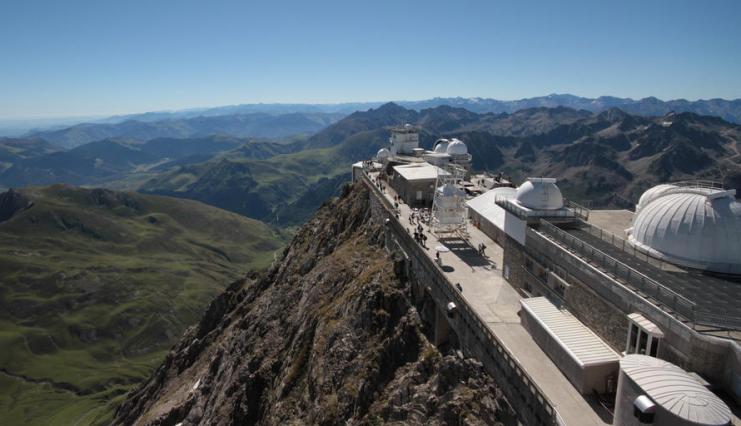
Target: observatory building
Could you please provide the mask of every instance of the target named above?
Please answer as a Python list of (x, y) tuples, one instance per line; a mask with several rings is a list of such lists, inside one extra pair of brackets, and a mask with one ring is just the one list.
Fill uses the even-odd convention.
[(735, 201), (735, 191), (694, 183), (660, 185), (646, 191), (640, 199), (634, 215), (631, 211), (589, 210), (564, 200), (555, 180), (530, 178), (515, 191), (498, 189), (468, 201), (470, 219), (503, 248), (503, 276), (525, 297), (546, 297), (556, 306), (569, 311), (616, 350), (625, 354), (643, 354), (663, 359), (704, 377), (717, 387), (725, 389), (739, 399), (741, 376), (741, 305), (741, 204)]
[[(569, 418), (577, 424), (609, 424), (584, 402), (585, 395), (595, 395), (615, 406), (612, 425), (654, 424), (661, 425), (725, 425), (737, 419), (726, 403), (741, 403), (741, 206), (734, 191), (708, 182), (677, 182), (658, 185), (645, 191), (633, 210), (590, 210), (566, 199), (554, 177), (529, 177), (515, 188), (489, 177), (471, 176), (472, 159), (464, 142), (456, 139), (438, 139), (430, 151), (419, 148), (418, 129), (409, 126), (393, 129), (389, 148), (380, 149), (374, 159), (353, 166), (353, 179), (364, 179), (393, 214), (384, 217), (399, 224), (387, 229), (404, 235), (391, 239), (412, 272), (422, 274), (422, 292), (442, 298), (434, 321), (435, 345), (447, 339), (463, 346), (491, 340), (491, 350), (468, 349), (479, 357), (506, 349), (513, 352), (494, 372), (515, 371), (507, 380), (524, 380), (525, 411), (547, 399), (554, 400), (550, 413), (561, 404), (575, 410)], [(541, 399), (526, 400), (538, 376), (547, 383)], [(440, 318), (465, 334), (452, 337)], [(571, 388), (574, 394), (566, 397), (562, 390)], [(483, 319), (484, 323), (472, 328), (465, 327)], [(451, 287), (437, 292), (435, 285)], [(451, 252), (441, 258), (439, 249)], [(408, 244), (422, 244), (420, 251)], [(546, 374), (551, 368), (559, 378)], [(547, 389), (558, 380), (566, 382)], [(405, 235), (413, 230), (415, 240)], [(488, 332), (471, 338), (485, 328)]]

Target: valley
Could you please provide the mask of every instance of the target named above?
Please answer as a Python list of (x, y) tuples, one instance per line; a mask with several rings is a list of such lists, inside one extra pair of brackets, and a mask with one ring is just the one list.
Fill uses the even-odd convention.
[(124, 393), (151, 373), (183, 331), (199, 319), (206, 304), (232, 281), (270, 264), (276, 251), (285, 243), (285, 236), (262, 223), (193, 201), (99, 189), (84, 189), (63, 185), (53, 185), (0, 193), (0, 344), (4, 348), (0, 357), (0, 410), (4, 424), (106, 424)]

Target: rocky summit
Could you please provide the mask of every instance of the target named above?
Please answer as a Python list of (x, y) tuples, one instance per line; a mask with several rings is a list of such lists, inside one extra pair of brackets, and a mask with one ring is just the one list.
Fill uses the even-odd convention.
[(148, 381), (131, 393), (116, 414), (116, 423), (126, 425), (186, 425), (381, 424), (513, 424), (513, 415), (496, 382), (477, 361), (452, 353), (443, 354), (427, 340), (425, 327), (411, 299), (407, 282), (395, 273), (394, 262), (383, 248), (383, 234), (379, 225), (371, 220), (368, 191), (364, 186), (346, 187), (339, 198), (328, 202), (303, 226), (281, 256), (266, 272), (237, 281), (211, 303), (200, 323), (189, 329)]

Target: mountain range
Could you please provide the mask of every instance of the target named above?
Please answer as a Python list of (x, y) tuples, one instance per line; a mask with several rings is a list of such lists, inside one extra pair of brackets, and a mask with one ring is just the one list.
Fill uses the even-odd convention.
[[(460, 108), (479, 113), (511, 113), (524, 109), (543, 107), (552, 108), (562, 106), (578, 110), (582, 109), (592, 112), (599, 112), (612, 108), (618, 108), (630, 113), (645, 116), (655, 116), (664, 115), (670, 112), (691, 112), (703, 115), (714, 115), (730, 122), (741, 124), (741, 99), (726, 100), (718, 98), (690, 101), (685, 99), (661, 100), (655, 97), (648, 97), (637, 99), (608, 96), (602, 96), (594, 98), (577, 96), (569, 94), (550, 94), (550, 95), (511, 100), (499, 100), (491, 98), (471, 97), (438, 97), (430, 99), (414, 101), (392, 101), (401, 106), (419, 111), (440, 106), (448, 106)], [(357, 102), (333, 104), (247, 104), (166, 112), (155, 112), (117, 116), (106, 119), (112, 122), (129, 120), (156, 121), (165, 119), (252, 113), (284, 114), (293, 113), (325, 113), (346, 115), (354, 112), (377, 108), (387, 102)]]
[(558, 178), (565, 195), (575, 201), (598, 207), (632, 207), (642, 191), (655, 184), (670, 180), (693, 179), (714, 179), (734, 188), (741, 188), (741, 158), (738, 153), (741, 131), (739, 126), (714, 117), (685, 113), (646, 118), (615, 109), (596, 114), (564, 107), (527, 109), (511, 114), (477, 114), (463, 109), (444, 106), (418, 112), (393, 104), (387, 104), (376, 109), (353, 114), (306, 139), (300, 151), (258, 160), (247, 158), (243, 151), (229, 151), (203, 163), (175, 167), (149, 179), (139, 187), (141, 191), (196, 199), (253, 217), (282, 224), (301, 223), (328, 195), (336, 194), (341, 183), (349, 180), (349, 163), (372, 157), (378, 149), (387, 146), (391, 125), (407, 122), (422, 126), (421, 145), (429, 149), (438, 137), (456, 137), (464, 141), (473, 157), (473, 168), (480, 171), (502, 172), (519, 182), (528, 176), (552, 176)]
[[(331, 329), (362, 330), (381, 350), (369, 359), (346, 358), (339, 366), (346, 372), (385, 362), (383, 353), (391, 348), (386, 332), (405, 333), (403, 350), (413, 367), (425, 370), (418, 392), (443, 406), (454, 397), (466, 413), (482, 386), (496, 394), (496, 383), (472, 366), (432, 351), (412, 317), (394, 316), (390, 328), (370, 329), (324, 294), (340, 295), (371, 315), (379, 308), (353, 289), (357, 286), (406, 308), (409, 302), (394, 290), (400, 283), (375, 272), (394, 269), (375, 255), (375, 231), (363, 214), (368, 209), (343, 188), (350, 179), (350, 165), (387, 146), (391, 128), (407, 122), (421, 127), (420, 146), (430, 149), (438, 138), (458, 138), (466, 142), (476, 172), (502, 172), (517, 183), (528, 176), (553, 176), (568, 199), (596, 207), (632, 207), (643, 190), (660, 182), (687, 179), (714, 179), (741, 190), (741, 127), (721, 118), (689, 112), (670, 112), (648, 117), (612, 107), (595, 113), (583, 108), (537, 106), (510, 112), (480, 112), (448, 105), (416, 109), (388, 103), (366, 110), (330, 117), (298, 135), (284, 120), (264, 121), (270, 138), (234, 135), (249, 127), (237, 125), (217, 134), (200, 118), (101, 124), (95, 128), (57, 129), (58, 144), (41, 135), (0, 139), (0, 186), (17, 188), (0, 194), (0, 267), (3, 272), (0, 292), (0, 387), (0, 413), (9, 424), (111, 423), (114, 407), (127, 399), (117, 414), (119, 423), (169, 413), (168, 422), (188, 411), (165, 387), (196, 378), (184, 371), (194, 365), (208, 379), (231, 372), (229, 364), (242, 371), (211, 390), (228, 404), (214, 405), (239, 419), (292, 419), (293, 413), (267, 407), (276, 398), (307, 401), (318, 378), (307, 374), (335, 365), (321, 356), (331, 350), (354, 353)], [(389, 383), (387, 375), (337, 374), (342, 381), (360, 378), (373, 385), (378, 397), (359, 399), (353, 389), (327, 386), (327, 400), (306, 407), (315, 420), (352, 417), (372, 422), (411, 412), (393, 396), (412, 385), (403, 378)], [(231, 281), (235, 283), (207, 309), (204, 317), (165, 358), (166, 349), (189, 324), (194, 324), (209, 299)], [(229, 399), (244, 377), (261, 392), (258, 400)], [(477, 415), (492, 419), (506, 402), (496, 397)], [(221, 366), (210, 363), (221, 344), (236, 348)], [(174, 121), (190, 122), (174, 137), (140, 129), (173, 128)], [(73, 147), (62, 147), (79, 134), (109, 136)], [(476, 385), (457, 393), (445, 386), (463, 376)], [(302, 349), (310, 335), (328, 340), (314, 352)], [(275, 252), (289, 233), (297, 236), (279, 261)], [(240, 280), (250, 268), (272, 265), (271, 272)], [(134, 394), (123, 395), (149, 376), (163, 358), (166, 362)], [(289, 301), (307, 299), (318, 303), (284, 310)], [(445, 413), (429, 411), (424, 419), (445, 422)], [(256, 357), (248, 347), (266, 348), (266, 358)], [(230, 317), (245, 315), (235, 333)], [(303, 119), (290, 114), (287, 123), (308, 123)], [(198, 391), (194, 400), (201, 401), (211, 394)], [(229, 123), (237, 115), (212, 117)], [(361, 257), (347, 257), (352, 250), (362, 250)], [(369, 281), (353, 281), (360, 271)], [(308, 226), (297, 228), (318, 211)]]
[(213, 116), (201, 116), (182, 118), (167, 118), (156, 121), (142, 121), (130, 119), (114, 123), (84, 123), (61, 129), (29, 133), (28, 138), (41, 139), (59, 147), (67, 149), (108, 138), (122, 138), (140, 141), (146, 141), (156, 138), (184, 138), (208, 136), (218, 134), (237, 137), (280, 138), (303, 133), (313, 133), (342, 118), (344, 114), (319, 112), (315, 113), (302, 113), (272, 114), (256, 112)]
[[(602, 96), (595, 98), (575, 96), (568, 94), (549, 94), (551, 95), (511, 100), (501, 100), (477, 97), (438, 97), (426, 100), (410, 101), (394, 101), (399, 105), (419, 111), (444, 105), (462, 108), (479, 113), (510, 113), (523, 109), (539, 107), (554, 107), (563, 106), (595, 112), (599, 112), (612, 108), (619, 108), (630, 113), (647, 116), (656, 116), (674, 112), (692, 112), (703, 115), (714, 115), (730, 122), (741, 124), (741, 99), (728, 100), (719, 98), (695, 100), (677, 99), (664, 101), (654, 97), (648, 97), (637, 99), (608, 96)], [(160, 111), (111, 116), (106, 118), (80, 118), (16, 120), (0, 120), (0, 136), (26, 136), (42, 133), (53, 133), (57, 130), (63, 130), (78, 124), (86, 126), (100, 124), (118, 124), (128, 121), (143, 123), (220, 116), (262, 114), (272, 115), (309, 114), (328, 114), (340, 117), (354, 112), (377, 108), (388, 101), (356, 102), (330, 104), (307, 104), (295, 103), (291, 104), (271, 103), (244, 104), (204, 108), (194, 108), (170, 111)], [(251, 134), (246, 136), (260, 136)], [(104, 137), (115, 136), (110, 134)]]
[(38, 139), (16, 143), (11, 140), (0, 141), (0, 148), (11, 143), (36, 147), (38, 155), (31, 155), (31, 149), (5, 162), (0, 172), (0, 186), (13, 187), (61, 182), (83, 185), (98, 185), (194, 199), (281, 226), (299, 225), (329, 196), (336, 194), (341, 184), (349, 179), (349, 164), (372, 157), (378, 149), (387, 146), (390, 127), (404, 123), (412, 123), (422, 128), (421, 145), (429, 149), (439, 137), (456, 137), (464, 141), (473, 157), (473, 168), (478, 171), (503, 172), (517, 181), (531, 175), (557, 177), (567, 198), (598, 207), (631, 207), (644, 188), (663, 181), (682, 179), (716, 179), (735, 189), (741, 187), (741, 159), (738, 154), (739, 126), (716, 117), (687, 113), (670, 113), (655, 117), (645, 117), (614, 108), (598, 113), (564, 107), (542, 107), (520, 110), (513, 113), (477, 113), (461, 108), (441, 106), (418, 111), (390, 103), (371, 110), (355, 112), (311, 135), (276, 140), (249, 139), (218, 135), (192, 138), (159, 138), (143, 142), (113, 138), (95, 142), (69, 150), (46, 152), (53, 148)]

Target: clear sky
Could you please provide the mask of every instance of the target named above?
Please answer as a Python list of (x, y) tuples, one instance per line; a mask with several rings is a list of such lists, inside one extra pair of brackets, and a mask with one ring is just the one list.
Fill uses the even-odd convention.
[(558, 93), (594, 96), (681, 98), (741, 98), (741, 0), (647, 1), (462, 1), (352, 0), (328, 1), (114, 0), (1, 0), (0, 5), (0, 119), (58, 116), (100, 115), (257, 102), (318, 102), (411, 100), (442, 96), (474, 96), (512, 99)]

